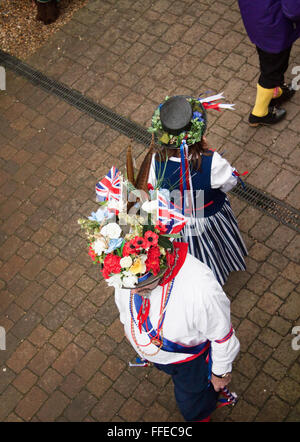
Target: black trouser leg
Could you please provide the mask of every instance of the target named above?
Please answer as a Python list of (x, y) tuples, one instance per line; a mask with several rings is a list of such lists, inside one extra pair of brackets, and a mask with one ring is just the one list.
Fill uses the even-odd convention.
[(258, 82), (258, 84), (264, 88), (269, 89), (274, 88), (280, 86), (284, 83), (284, 75), (288, 68), (291, 49), (290, 47), (280, 52), (275, 54), (266, 52), (261, 49), (257, 47), (256, 48), (259, 56), (260, 68), (261, 73)]

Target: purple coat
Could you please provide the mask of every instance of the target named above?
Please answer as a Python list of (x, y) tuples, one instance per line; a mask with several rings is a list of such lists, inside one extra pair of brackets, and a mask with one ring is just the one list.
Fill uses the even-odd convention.
[(292, 45), (295, 40), (300, 37), (300, 0), (238, 0), (241, 13), (245, 28), (251, 41), (262, 50), (273, 53), (278, 53)]

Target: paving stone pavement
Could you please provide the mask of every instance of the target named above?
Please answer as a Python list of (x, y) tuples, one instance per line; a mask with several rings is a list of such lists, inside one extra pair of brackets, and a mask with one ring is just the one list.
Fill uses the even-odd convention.
[[(98, 269), (91, 264), (77, 219), (95, 209), (94, 186), (112, 164), (124, 169), (124, 155), (129, 139), (11, 72), (7, 72), (7, 91), (0, 91), (0, 290), (0, 326), (6, 330), (6, 350), (0, 350), (0, 421), (42, 421), (183, 422), (174, 399), (172, 385), (168, 377), (152, 368), (128, 368), (128, 362), (136, 356), (124, 337), (111, 291), (101, 280)], [(255, 129), (248, 127), (247, 118), (255, 97), (256, 79), (258, 74), (256, 53), (244, 30), (235, 0), (176, 1), (91, 0), (43, 47), (25, 62), (147, 128), (154, 109), (166, 95), (181, 94), (197, 95), (202, 91), (225, 92), (227, 100), (236, 104), (236, 112), (209, 113), (208, 142), (241, 171), (250, 170), (245, 180), (299, 210), (299, 167), (300, 101), (298, 93), (286, 106), (287, 118), (273, 128), (263, 127)], [(300, 326), (299, 236), (295, 231), (235, 197), (229, 196), (249, 252), (247, 271), (232, 273), (224, 289), (232, 302), (232, 320), (241, 344), (241, 351), (235, 363), (231, 389), (239, 394), (240, 400), (234, 408), (224, 407), (213, 414), (213, 421), (262, 422), (300, 421), (300, 351), (292, 349), (293, 327)], [(288, 77), (292, 78), (291, 68), (299, 63), (300, 47), (298, 42), (293, 48)], [(144, 146), (133, 143), (138, 166), (142, 162)]]

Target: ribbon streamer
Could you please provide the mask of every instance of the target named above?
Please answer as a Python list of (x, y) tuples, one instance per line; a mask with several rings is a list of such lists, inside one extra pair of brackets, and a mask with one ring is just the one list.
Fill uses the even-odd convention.
[(221, 93), (211, 96), (204, 98), (199, 100), (202, 104), (208, 102), (210, 102), (220, 100), (225, 98), (223, 94), (225, 92), (221, 92)]
[(214, 109), (218, 111), (221, 111), (221, 109), (227, 109), (234, 110), (234, 104), (212, 103), (205, 103), (207, 102), (203, 103), (203, 107), (206, 109)]
[(232, 173), (233, 176), (237, 177), (239, 181), (243, 188), (244, 190), (245, 188), (245, 184), (241, 178), (239, 177), (247, 175), (250, 172), (246, 171), (241, 174), (236, 170), (235, 169)]
[(227, 405), (231, 405), (233, 406), (237, 403), (238, 399), (238, 397), (236, 393), (234, 392), (230, 392), (228, 388), (227, 387), (223, 387), (221, 390), (221, 394), (223, 394), (224, 398), (220, 398), (218, 399), (219, 405), (218, 403), (217, 408), (220, 408)]
[(150, 307), (150, 303), (149, 299), (147, 299), (143, 298), (142, 304), (139, 310), (139, 312), (137, 316), (138, 322), (138, 327), (141, 334), (142, 324), (147, 320), (149, 313)]

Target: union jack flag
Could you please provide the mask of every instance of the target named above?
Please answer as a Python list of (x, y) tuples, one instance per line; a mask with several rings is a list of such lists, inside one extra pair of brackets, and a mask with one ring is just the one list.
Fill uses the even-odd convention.
[(119, 201), (121, 197), (121, 177), (120, 173), (117, 168), (113, 166), (108, 173), (102, 180), (97, 183), (95, 188), (96, 192), (96, 197), (99, 202), (107, 201), (108, 200), (112, 200)]
[(179, 207), (175, 206), (172, 202), (167, 199), (158, 191), (158, 196), (157, 194), (158, 202), (158, 222), (167, 228), (166, 234), (176, 234), (180, 232), (183, 228), (187, 222), (187, 218), (182, 214)]

